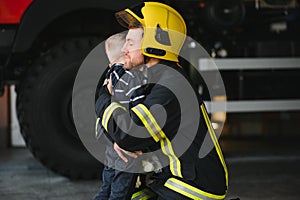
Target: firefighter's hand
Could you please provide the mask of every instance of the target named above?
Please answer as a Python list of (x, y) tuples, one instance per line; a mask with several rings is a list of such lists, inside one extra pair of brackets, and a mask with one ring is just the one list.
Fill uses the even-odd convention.
[(124, 154), (125, 154), (133, 158), (137, 158), (139, 154), (140, 155), (143, 154), (141, 153), (143, 152), (139, 151), (135, 153), (130, 152), (122, 149), (122, 148), (119, 147), (117, 143), (114, 143), (114, 149), (117, 153), (120, 158), (125, 162), (126, 162), (127, 164), (128, 160)]

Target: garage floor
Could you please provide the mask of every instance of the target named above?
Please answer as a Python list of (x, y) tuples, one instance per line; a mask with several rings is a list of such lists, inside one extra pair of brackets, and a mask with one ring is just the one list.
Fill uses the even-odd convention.
[[(274, 149), (268, 147), (268, 151), (259, 152), (260, 147), (265, 146), (259, 143), (243, 142), (225, 142), (221, 144), (227, 151), (227, 157), (228, 167), (230, 171), (230, 185), (228, 193), (228, 199), (239, 197), (242, 200), (255, 200), (259, 199), (268, 200), (300, 200), (300, 153), (298, 141), (293, 141), (292, 143), (280, 144), (285, 146), (285, 148), (279, 145), (273, 144)], [(71, 181), (65, 178), (55, 174), (43, 167), (39, 162), (35, 160), (30, 152), (25, 148), (11, 148), (0, 151), (0, 200), (7, 200), (84, 200), (92, 199), (98, 190), (101, 183), (99, 180), (89, 181)], [(242, 149), (238, 153), (233, 149)], [(249, 151), (249, 147), (253, 149), (253, 151)]]

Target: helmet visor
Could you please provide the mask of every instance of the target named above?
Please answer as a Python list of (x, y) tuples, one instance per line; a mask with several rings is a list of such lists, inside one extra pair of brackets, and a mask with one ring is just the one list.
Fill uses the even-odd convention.
[(143, 27), (141, 23), (138, 20), (125, 10), (124, 10), (117, 12), (115, 15), (116, 18), (120, 25), (121, 25), (126, 28), (130, 29), (131, 28), (141, 28)]

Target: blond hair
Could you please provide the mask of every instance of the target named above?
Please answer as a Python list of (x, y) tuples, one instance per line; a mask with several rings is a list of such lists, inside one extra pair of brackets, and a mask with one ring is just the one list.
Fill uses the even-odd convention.
[(122, 51), (121, 50), (123, 46), (125, 43), (126, 34), (124, 33), (118, 33), (109, 37), (105, 42), (105, 48), (106, 54), (109, 60), (110, 64), (113, 64), (119, 62), (123, 63), (124, 61), (124, 55)]

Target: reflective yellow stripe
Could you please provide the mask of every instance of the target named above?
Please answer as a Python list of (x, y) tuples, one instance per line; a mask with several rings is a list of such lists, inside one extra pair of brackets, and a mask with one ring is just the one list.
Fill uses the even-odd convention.
[(121, 106), (119, 103), (113, 102), (105, 109), (102, 120), (102, 124), (106, 131), (107, 131), (107, 128), (109, 120), (113, 112), (114, 111), (118, 108), (120, 108), (124, 110), (126, 110), (125, 107)]
[(97, 138), (97, 133), (98, 125), (100, 121), (100, 120), (99, 116), (96, 121), (95, 128), (95, 135)]
[(204, 104), (203, 104), (200, 106), (205, 120), (207, 126), (212, 140), (216, 149), (218, 155), (224, 169), (225, 173), (226, 183), (227, 188), (228, 186), (228, 172), (226, 164), (223, 156), (222, 151), (218, 142), (218, 140), (216, 136), (216, 134), (213, 128), (208, 115), (206, 110)]
[(181, 165), (180, 161), (175, 154), (173, 150), (172, 145), (168, 138), (163, 138), (165, 139), (161, 139), (160, 142), (163, 153), (169, 158), (170, 162), (170, 168), (172, 175), (182, 178), (183, 178), (181, 171)]
[(184, 182), (174, 178), (169, 178), (164, 185), (166, 187), (183, 195), (192, 199), (199, 200), (220, 200), (225, 198), (225, 195), (217, 195), (206, 192), (199, 189)]
[(146, 188), (142, 190), (137, 192), (132, 195), (131, 200), (147, 200), (155, 196), (156, 196), (156, 194), (147, 188)]
[(153, 116), (146, 106), (142, 104), (139, 104), (133, 108), (132, 109), (134, 113), (138, 116), (150, 134), (156, 142), (160, 141), (161, 147), (164, 154), (169, 157), (170, 163), (170, 167), (171, 173), (175, 176), (183, 178), (182, 177), (181, 169), (181, 165), (180, 161), (175, 154), (170, 141), (166, 136), (162, 129), (161, 129)]
[(150, 123), (147, 122), (150, 120), (150, 119), (147, 121), (147, 117), (145, 113), (143, 114), (139, 108), (139, 105), (136, 105), (138, 106), (132, 108), (132, 111), (137, 115), (144, 125), (145, 127), (148, 131), (155, 141), (156, 142), (160, 141), (159, 140), (158, 136), (156, 134), (157, 130), (153, 130), (153, 127), (152, 129)]
[(139, 104), (137, 107), (141, 108), (145, 113), (145, 116), (149, 118), (149, 119), (152, 123), (154, 127), (154, 128), (158, 134), (159, 134), (161, 138), (165, 138), (166, 136), (158, 124), (155, 119), (150, 112), (146, 106), (142, 104)]

